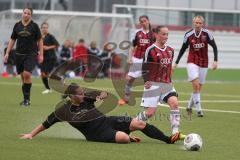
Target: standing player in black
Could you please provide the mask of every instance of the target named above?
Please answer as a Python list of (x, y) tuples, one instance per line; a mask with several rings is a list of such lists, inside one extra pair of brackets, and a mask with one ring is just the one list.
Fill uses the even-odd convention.
[(43, 54), (44, 58), (43, 62), (40, 67), (41, 67), (41, 73), (42, 81), (46, 89), (46, 90), (43, 91), (42, 94), (47, 94), (52, 92), (52, 91), (49, 86), (48, 79), (49, 74), (52, 70), (54, 67), (56, 63), (57, 59), (55, 51), (56, 49), (59, 45), (58, 41), (57, 41), (53, 35), (49, 33), (48, 28), (49, 28), (49, 24), (47, 22), (43, 22), (41, 26), (42, 35), (43, 39)]
[(34, 69), (37, 63), (37, 61), (42, 64), (43, 58), (43, 43), (41, 33), (38, 25), (31, 19), (32, 17), (33, 12), (32, 8), (27, 7), (23, 9), (22, 18), (21, 20), (14, 25), (13, 31), (7, 49), (6, 54), (4, 57), (4, 61), (7, 62), (9, 55), (9, 54), (13, 47), (17, 39), (16, 50), (16, 64), (17, 72), (21, 75), (22, 85), (22, 90), (24, 98), (24, 100), (19, 104), (25, 106), (29, 106), (30, 104), (30, 92), (32, 84), (31, 75), (32, 70)]
[[(107, 116), (100, 111), (101, 109), (100, 107), (96, 108), (94, 104), (95, 101), (99, 101), (105, 99), (102, 105), (105, 107), (109, 107), (106, 105), (113, 105), (111, 97), (107, 92), (101, 91), (88, 91), (74, 84), (69, 85), (64, 93), (69, 96), (70, 100), (63, 103), (59, 103), (57, 109), (47, 117), (46, 121), (39, 125), (29, 133), (25, 134), (21, 134), (21, 139), (31, 139), (38, 134), (43, 131), (47, 129), (56, 123), (66, 121), (73, 127), (80, 131), (84, 135), (88, 141), (106, 142), (121, 143), (138, 142), (141, 140), (138, 138), (129, 136), (129, 133), (136, 130), (139, 130), (149, 137), (171, 144), (175, 142), (180, 139), (179, 135), (181, 134), (177, 133), (171, 136), (167, 136), (161, 131), (154, 126), (147, 123), (143, 121), (124, 116)], [(114, 102), (117, 103), (117, 101)]]

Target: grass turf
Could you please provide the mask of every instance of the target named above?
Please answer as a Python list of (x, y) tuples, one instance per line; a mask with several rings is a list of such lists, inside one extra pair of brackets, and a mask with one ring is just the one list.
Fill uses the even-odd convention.
[[(240, 79), (239, 70), (220, 70), (216, 72), (209, 72), (208, 76), (210, 81), (204, 86), (202, 94), (202, 100), (207, 102), (202, 103), (203, 108), (213, 110), (237, 111), (236, 113), (216, 112), (205, 111), (205, 118), (197, 118), (195, 112), (191, 120), (186, 115), (185, 110), (181, 110), (182, 117), (181, 126), (182, 132), (186, 134), (194, 132), (200, 134), (203, 139), (203, 149), (199, 152), (192, 152), (183, 150), (183, 142), (181, 141), (173, 145), (167, 145), (159, 141), (148, 138), (140, 132), (136, 132), (133, 134), (142, 137), (142, 142), (137, 144), (117, 144), (89, 142), (85, 141), (83, 136), (76, 130), (72, 128), (66, 123), (59, 123), (39, 135), (32, 140), (22, 140), (18, 138), (18, 134), (28, 132), (44, 120), (48, 114), (54, 110), (54, 106), (60, 99), (60, 94), (55, 92), (47, 95), (42, 95), (43, 85), (39, 79), (34, 79), (33, 82), (31, 101), (32, 101), (31, 107), (24, 108), (19, 106), (19, 102), (22, 100), (21, 85), (18, 78), (0, 79), (0, 118), (0, 159), (22, 159), (26, 160), (55, 159), (112, 159), (110, 160), (119, 159), (129, 160), (136, 159), (174, 159), (178, 160), (193, 159), (199, 160), (208, 159), (214, 159), (223, 160), (227, 159), (236, 160), (240, 158), (239, 145), (240, 139), (239, 134), (240, 128), (239, 124), (240, 120), (240, 97), (239, 93), (240, 87)], [(156, 115), (149, 122), (160, 128), (169, 135), (170, 133), (170, 124), (168, 119), (169, 109), (164, 107), (159, 107)], [(179, 93), (180, 106), (185, 107), (191, 91), (191, 85), (183, 81), (176, 81), (175, 86)], [(141, 107), (126, 106), (118, 107), (108, 114), (115, 115), (123, 115), (127, 114), (133, 116), (141, 110)], [(108, 89), (115, 93), (110, 80), (99, 80), (94, 83), (85, 83), (86, 86)], [(185, 70), (175, 70), (174, 79), (181, 80), (186, 79)], [(140, 103), (139, 97), (136, 104)], [(213, 104), (211, 101), (217, 101)]]

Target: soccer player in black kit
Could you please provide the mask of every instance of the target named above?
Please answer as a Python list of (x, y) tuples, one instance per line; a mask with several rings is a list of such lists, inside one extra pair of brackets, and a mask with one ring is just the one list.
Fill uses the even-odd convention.
[[(103, 103), (109, 101), (111, 97), (107, 92), (101, 91), (88, 91), (82, 88), (76, 84), (71, 84), (66, 89), (65, 93), (69, 96), (70, 100), (64, 102), (59, 104), (55, 111), (51, 113), (43, 123), (39, 125), (29, 133), (20, 135), (22, 139), (31, 139), (38, 134), (43, 131), (47, 129), (53, 125), (57, 122), (61, 122), (66, 121), (73, 127), (80, 131), (84, 135), (88, 141), (104, 142), (121, 143), (138, 142), (141, 140), (136, 137), (130, 137), (129, 133), (136, 130), (139, 130), (149, 137), (162, 141), (169, 144), (175, 143), (179, 138), (180, 134), (178, 133), (171, 136), (167, 136), (161, 131), (154, 126), (140, 120), (134, 119), (130, 117), (124, 116), (107, 116), (100, 111), (99, 107), (96, 108), (94, 102), (104, 100)], [(114, 104), (108, 103), (112, 106)]]
[(41, 33), (38, 25), (31, 19), (33, 12), (32, 8), (27, 7), (23, 9), (22, 18), (20, 21), (15, 24), (13, 30), (7, 49), (6, 53), (4, 57), (4, 61), (7, 62), (10, 52), (12, 49), (16, 41), (17, 41), (16, 48), (16, 64), (17, 72), (21, 75), (22, 85), (22, 90), (24, 98), (24, 99), (20, 104), (20, 105), (25, 106), (29, 106), (30, 104), (30, 92), (32, 84), (31, 75), (32, 70), (34, 69), (37, 63), (42, 63), (43, 59), (43, 43)]
[(43, 22), (41, 25), (41, 28), (43, 40), (43, 53), (44, 59), (42, 64), (40, 65), (41, 69), (41, 73), (42, 81), (46, 89), (46, 90), (43, 91), (42, 94), (47, 94), (52, 92), (52, 91), (49, 86), (48, 79), (49, 74), (53, 69), (56, 63), (57, 59), (56, 52), (55, 54), (56, 49), (59, 45), (58, 41), (56, 39), (53, 35), (49, 33), (49, 25), (47, 22)]

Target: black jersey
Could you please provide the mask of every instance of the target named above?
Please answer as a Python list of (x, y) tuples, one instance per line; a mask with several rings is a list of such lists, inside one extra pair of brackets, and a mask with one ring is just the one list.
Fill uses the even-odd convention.
[(59, 53), (60, 59), (65, 61), (71, 58), (71, 52), (72, 52), (70, 48), (68, 48), (63, 45), (62, 45), (59, 50)]
[(43, 127), (48, 128), (57, 122), (63, 121), (67, 122), (72, 126), (81, 132), (86, 138), (91, 137), (94, 133), (94, 135), (99, 132), (102, 132), (102, 126), (107, 118), (105, 115), (95, 108), (94, 101), (95, 103), (96, 96), (100, 94), (100, 92), (94, 92), (96, 93), (91, 93), (89, 97), (84, 98), (84, 100), (79, 106), (73, 105), (70, 101), (62, 102), (56, 110), (56, 111), (50, 114), (45, 122), (43, 122)]
[(14, 26), (13, 31), (10, 39), (17, 40), (16, 49), (16, 53), (19, 54), (37, 54), (38, 50), (37, 42), (41, 37), (41, 33), (39, 27), (35, 22), (31, 21), (30, 22), (28, 25), (24, 26), (21, 21), (18, 21)]
[[(59, 44), (55, 37), (52, 35), (48, 33), (43, 39), (43, 45), (46, 46), (53, 46), (51, 45), (59, 46)], [(49, 59), (56, 58), (56, 55), (55, 50), (57, 49), (53, 48), (55, 49), (45, 50), (44, 49), (44, 53), (43, 56), (44, 54), (44, 59)]]

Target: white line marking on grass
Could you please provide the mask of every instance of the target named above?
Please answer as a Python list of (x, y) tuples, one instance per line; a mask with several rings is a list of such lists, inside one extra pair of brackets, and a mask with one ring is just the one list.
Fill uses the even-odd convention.
[[(239, 95), (235, 95), (223, 94), (213, 94), (201, 93), (201, 96), (207, 96), (216, 97), (220, 97), (235, 98), (240, 98), (240, 96)], [(190, 93), (182, 92), (178, 92), (179, 95), (189, 95), (190, 97), (191, 93), (189, 92)]]
[[(220, 97), (231, 98), (240, 98), (240, 95), (236, 95), (222, 94), (202, 94), (202, 96)], [(0, 82), (0, 85), (19, 85), (20, 87), (21, 83), (20, 81), (19, 83), (13, 82)], [(104, 90), (111, 91), (117, 91), (114, 88), (110, 87), (105, 87), (104, 86)], [(102, 87), (92, 86), (85, 86), (93, 89), (100, 89), (102, 90), (103, 88)], [(33, 86), (42, 87), (43, 87), (43, 84), (41, 83), (33, 83)], [(189, 92), (190, 93), (182, 92), (178, 92), (180, 96), (181, 95), (189, 95), (189, 97), (191, 93)], [(133, 91), (143, 91), (143, 89), (133, 89)]]
[[(210, 102), (219, 103), (239, 103), (240, 101), (238, 100), (207, 100), (203, 100), (200, 102), (212, 103)], [(227, 113), (235, 113), (240, 114), (240, 111), (229, 111), (225, 110), (211, 109), (203, 109), (201, 110), (210, 112)], [(0, 85), (21, 85), (20, 81), (19, 83), (13, 82), (12, 82), (0, 82)], [(219, 95), (217, 96), (226, 97), (233, 97), (237, 98), (240, 97), (240, 96), (226, 95)], [(34, 86), (43, 86), (43, 84), (38, 83), (34, 83)], [(113, 88), (106, 87), (103, 89), (112, 90), (116, 90)], [(165, 107), (169, 107), (168, 105), (162, 104), (158, 104), (161, 106)], [(101, 89), (103, 88), (96, 87), (92, 87), (97, 89)], [(178, 107), (181, 109), (187, 109), (184, 107)], [(213, 95), (209, 94), (209, 96), (215, 96), (217, 95)], [(188, 102), (186, 101), (178, 101), (181, 102)], [(194, 107), (193, 110), (196, 110)], [(183, 94), (182, 92), (181, 94)]]
[[(201, 100), (201, 103), (240, 103), (240, 100)], [(186, 100), (182, 100), (184, 101), (179, 101), (177, 102), (183, 103), (187, 103), (190, 101)]]
[[(23, 84), (20, 82), (0, 82), (0, 85), (17, 85), (21, 86)], [(34, 83), (33, 81), (33, 86), (39, 86), (37, 87), (42, 86), (44, 85), (39, 83)]]
[[(223, 113), (229, 113), (240, 114), (240, 111), (229, 111), (225, 110), (213, 109), (202, 109), (202, 111), (212, 112)], [(169, 106), (165, 104), (158, 104), (163, 107), (167, 107), (168, 109)], [(185, 111), (186, 107), (179, 107), (180, 109), (184, 109)], [(193, 110), (196, 110), (194, 107)]]

